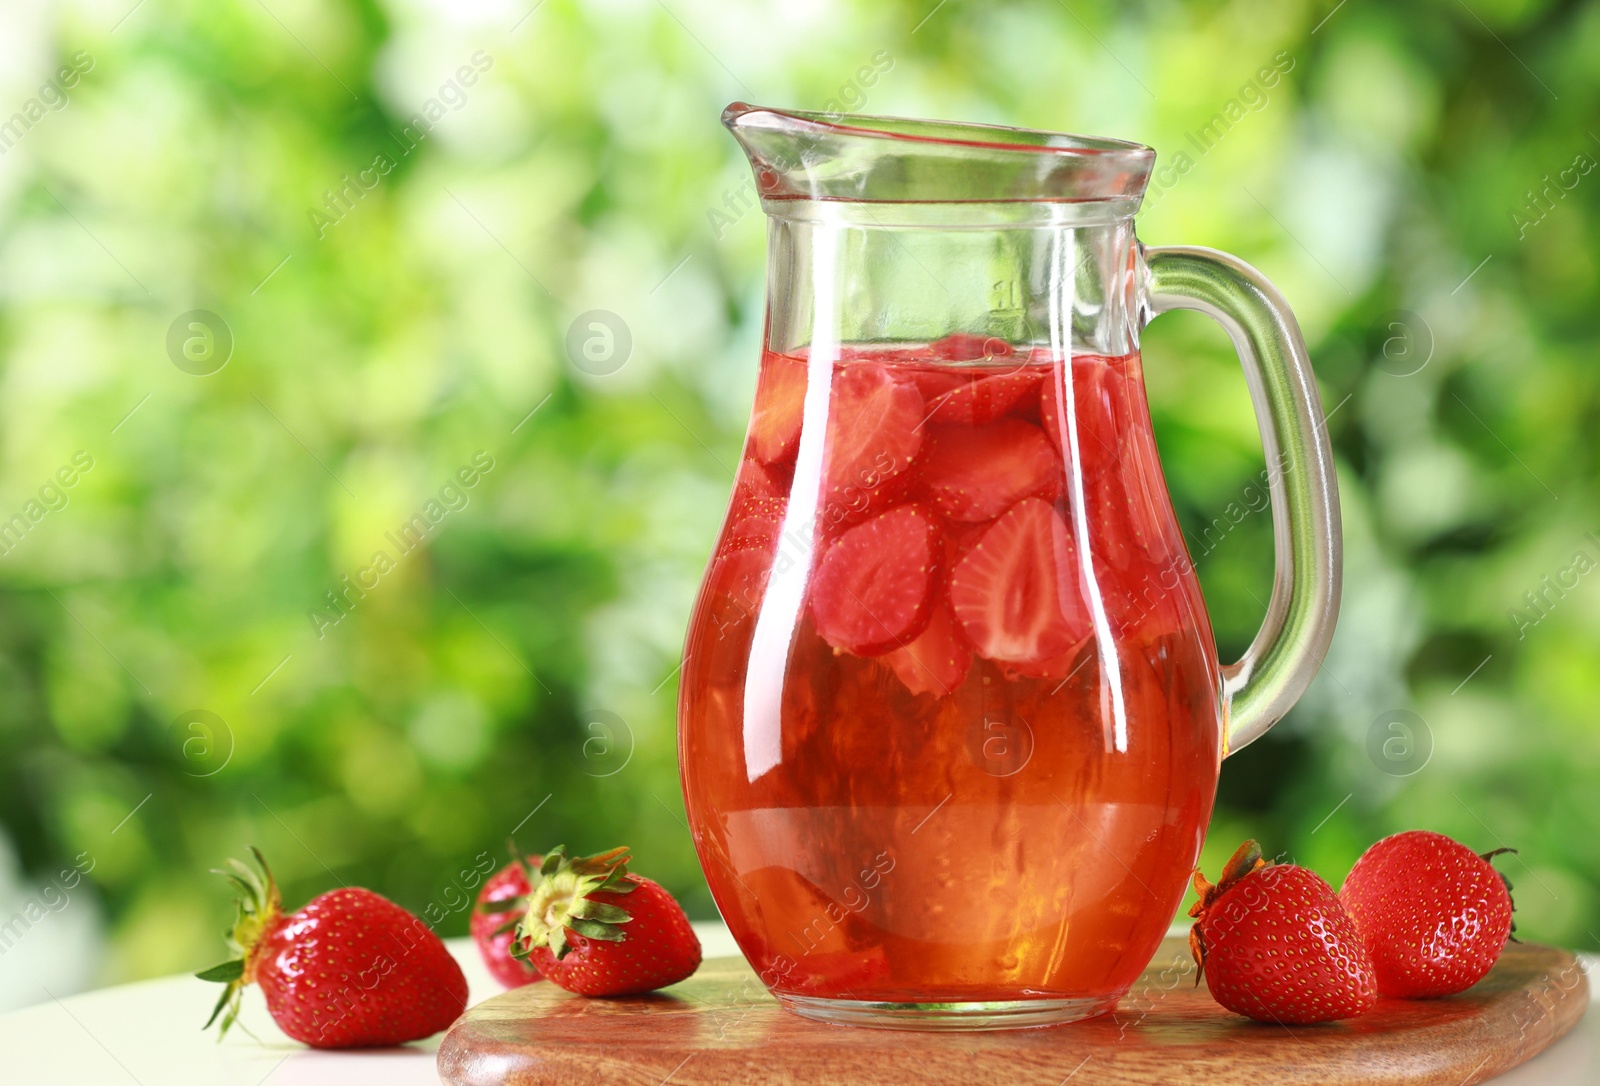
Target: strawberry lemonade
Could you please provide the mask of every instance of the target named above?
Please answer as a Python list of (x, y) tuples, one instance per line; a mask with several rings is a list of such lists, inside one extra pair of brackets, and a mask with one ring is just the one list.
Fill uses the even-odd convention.
[(1153, 954), (1179, 904), (1209, 817), (1221, 758), (1220, 682), (1208, 619), (1159, 468), (1137, 356), (1072, 355), (956, 335), (929, 345), (764, 353), (751, 427), (729, 511), (689, 628), (681, 698), (683, 783), (707, 877), (724, 918), (764, 982), (799, 1012), (849, 1021), (853, 1006), (892, 1015), (897, 1005), (982, 1004), (1025, 1025), (1029, 1007), (1051, 1006), (1051, 1022), (1103, 1012), (1126, 992)]

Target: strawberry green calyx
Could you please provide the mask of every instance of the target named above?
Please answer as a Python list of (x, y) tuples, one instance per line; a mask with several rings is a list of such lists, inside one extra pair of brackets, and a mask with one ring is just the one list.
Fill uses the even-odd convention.
[(281, 896), (275, 881), (260, 851), (252, 845), (250, 850), (260, 872), (231, 857), (227, 862), (228, 870), (213, 869), (214, 873), (223, 875), (241, 895), (236, 901), (236, 918), (232, 930), (224, 934), (235, 957), (195, 975), (201, 980), (224, 983), (225, 987), (204, 1028), (208, 1028), (220, 1018), (219, 1040), (237, 1020), (242, 990), (254, 980), (255, 947), (281, 917)]
[(513, 953), (520, 958), (536, 947), (547, 946), (559, 961), (569, 951), (568, 930), (586, 938), (612, 942), (623, 942), (625, 935), (619, 926), (633, 919), (625, 909), (591, 898), (594, 893), (623, 894), (633, 891), (635, 884), (627, 879), (628, 848), (624, 846), (588, 857), (568, 858), (562, 845), (547, 852), (538, 873), (528, 879), (532, 887), (526, 912), (518, 927), (518, 940)]
[(1216, 885), (1209, 882), (1198, 869), (1194, 872), (1193, 885), (1200, 899), (1191, 907), (1188, 915), (1198, 921), (1191, 928), (1189, 938), (1191, 953), (1201, 970), (1197, 972), (1196, 985), (1205, 964), (1206, 949), (1200, 931), (1201, 926), (1199, 922), (1219, 898), (1245, 877), (1261, 869), (1272, 866), (1272, 862), (1264, 859), (1258, 843), (1252, 839), (1242, 843), (1225, 865)]
[(1200, 898), (1190, 910), (1189, 915), (1198, 918), (1220, 897), (1246, 876), (1271, 864), (1262, 855), (1259, 845), (1255, 840), (1245, 840), (1225, 865), (1217, 883), (1213, 885), (1197, 869), (1193, 878), (1193, 885)]

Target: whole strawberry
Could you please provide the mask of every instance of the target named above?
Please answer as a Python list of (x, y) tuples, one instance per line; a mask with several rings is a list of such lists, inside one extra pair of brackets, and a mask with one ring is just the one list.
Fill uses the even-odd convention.
[(1265, 862), (1255, 841), (1246, 841), (1231, 858), (1215, 886), (1196, 873), (1194, 883), (1200, 898), (1189, 914), (1197, 919), (1190, 933), (1191, 950), (1203, 970), (1211, 994), (1223, 1007), (1256, 1020), (1286, 1024), (1310, 1024), (1358, 1016), (1371, 1008), (1378, 998), (1372, 965), (1359, 936), (1331, 886), (1314, 873), (1299, 866)]
[(296, 912), (284, 915), (278, 888), (260, 852), (251, 848), (260, 872), (232, 859), (225, 874), (242, 894), (230, 945), (239, 957), (196, 975), (203, 979), (227, 984), (205, 1027), (221, 1018), (222, 1034), (236, 1021), (244, 986), (259, 984), (270, 1014), (286, 1035), (318, 1049), (390, 1046), (427, 1037), (448, 1027), (459, 1016), (467, 1003), (467, 985), (462, 971), (438, 937), (415, 915), (369, 890), (347, 887), (320, 895)]
[(652, 880), (627, 873), (628, 854), (625, 846), (586, 858), (568, 858), (560, 845), (546, 854), (536, 878), (531, 878), (529, 906), (518, 929), (518, 952), (530, 955), (541, 974), (563, 989), (589, 996), (616, 996), (649, 992), (688, 978), (702, 961), (701, 945), (681, 907), (664, 888)]
[(470, 930), (481, 957), (492, 975), (505, 987), (517, 987), (543, 978), (531, 961), (513, 954), (517, 938), (516, 929), (526, 908), (529, 889), (526, 861), (536, 866), (542, 861), (534, 856), (531, 861), (513, 860), (482, 885), (470, 918)]
[(1430, 998), (1463, 991), (1478, 982), (1496, 962), (1514, 929), (1509, 882), (1488, 862), (1500, 851), (1479, 855), (1466, 846), (1435, 832), (1416, 830), (1389, 836), (1370, 847), (1355, 864), (1339, 893), (1373, 961), (1380, 993), (1401, 998)]

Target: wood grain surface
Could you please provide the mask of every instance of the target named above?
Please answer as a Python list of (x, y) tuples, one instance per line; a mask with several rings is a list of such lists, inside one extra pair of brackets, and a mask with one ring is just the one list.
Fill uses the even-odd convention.
[(581, 998), (543, 982), (510, 991), (470, 1008), (445, 1037), (438, 1054), (439, 1077), (450, 1086), (525, 1086), (586, 1083), (692, 1086), (816, 1086), (847, 1083), (1051, 1086), (1139, 1086), (1194, 1081), (1212, 1086), (1352, 1083), (1470, 1086), (1504, 1071), (1546, 1048), (1580, 1020), (1588, 1004), (1588, 983), (1570, 952), (1532, 945), (1510, 945), (1489, 977), (1464, 994), (1432, 1001), (1382, 1000), (1373, 1012), (1348, 1022), (1290, 1028), (1252, 1023), (1222, 1009), (1196, 981), (1184, 941), (1169, 937), (1140, 981), (1112, 1014), (1066, 1026), (979, 1033), (908, 1032), (813, 1023), (782, 1010), (741, 958), (708, 960), (693, 978), (653, 996), (610, 1000)]

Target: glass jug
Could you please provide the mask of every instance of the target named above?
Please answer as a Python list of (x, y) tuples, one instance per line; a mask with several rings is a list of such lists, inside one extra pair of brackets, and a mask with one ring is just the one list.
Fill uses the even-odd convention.
[[(1276, 290), (1241, 260), (1207, 249), (1141, 247), (1132, 225), (1155, 155), (1140, 144), (997, 127), (777, 110), (734, 103), (722, 118), (749, 156), (769, 225), (767, 328), (749, 434), (730, 503), (687, 633), (679, 705), (682, 778), (696, 849), (722, 916), (761, 979), (789, 1010), (824, 1021), (928, 1029), (980, 1029), (1068, 1022), (1109, 1011), (1155, 954), (1198, 859), (1223, 757), (1264, 733), (1301, 694), (1320, 665), (1336, 619), (1341, 563), (1338, 502), (1320, 402), (1297, 323)], [(1263, 628), (1241, 662), (1220, 665), (1202, 596), (1163, 479), (1145, 399), (1138, 335), (1149, 318), (1172, 308), (1200, 309), (1227, 328), (1245, 368), (1267, 456), (1276, 551), (1276, 581)]]

